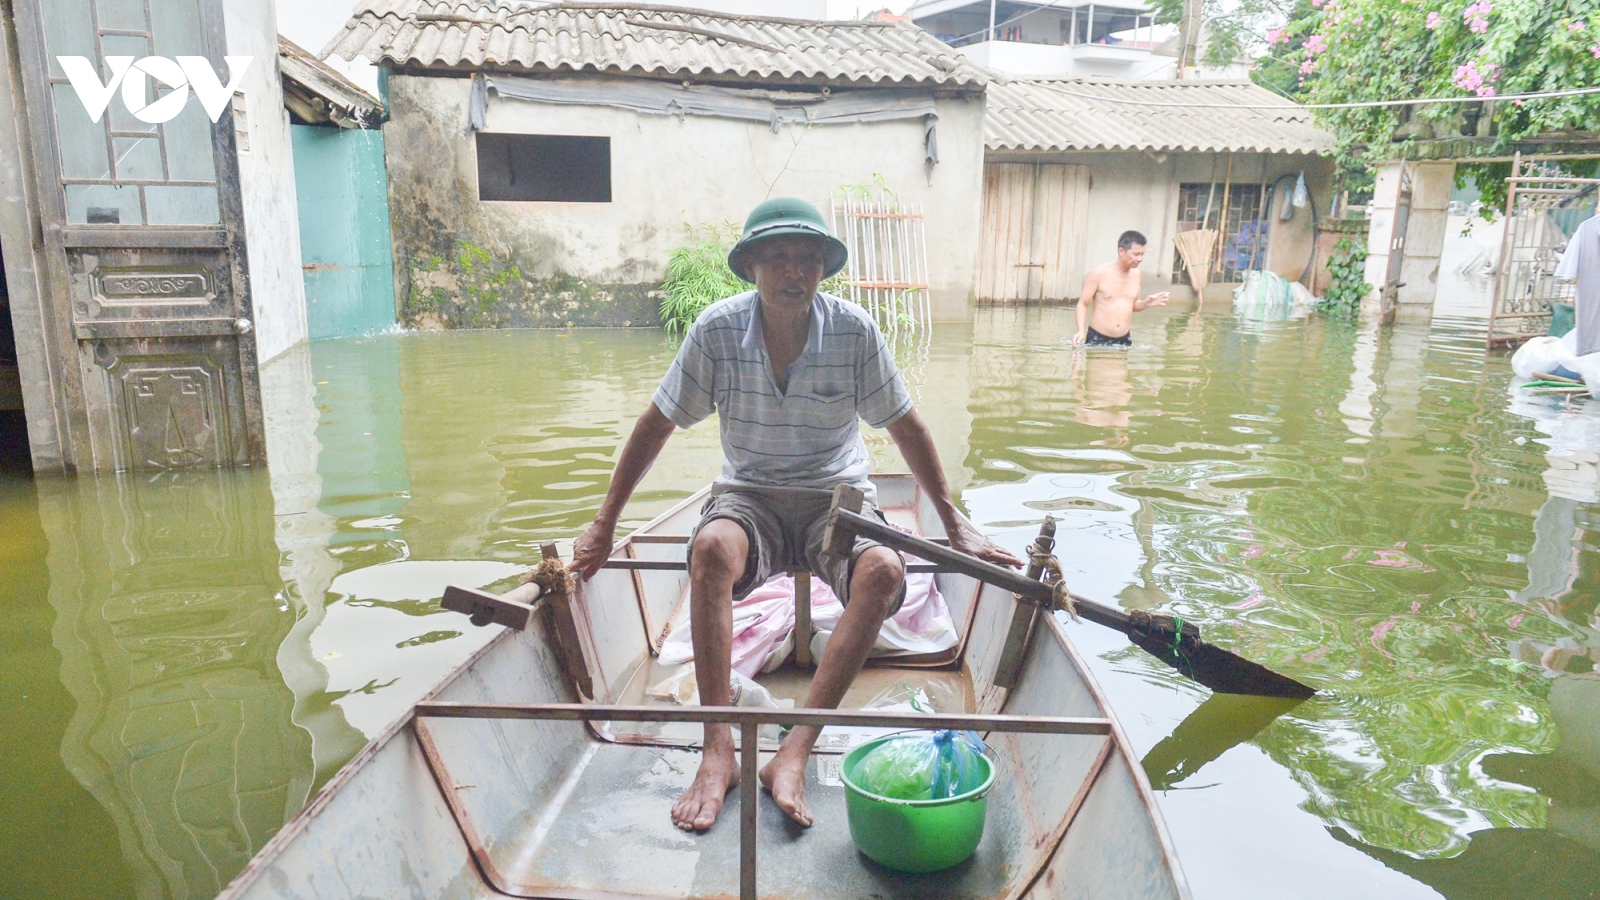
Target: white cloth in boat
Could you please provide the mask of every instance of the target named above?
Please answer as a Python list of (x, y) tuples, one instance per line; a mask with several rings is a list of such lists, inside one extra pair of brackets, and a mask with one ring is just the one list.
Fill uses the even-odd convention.
[(802, 486), (830, 490), (839, 483), (852, 483), (876, 499), (869, 477), (870, 460), (858, 422), (884, 429), (911, 410), (913, 402), (874, 319), (860, 306), (821, 292), (813, 298), (808, 344), (790, 368), (786, 392), (778, 390), (764, 344), (759, 296), (754, 290), (713, 303), (695, 320), (655, 395), (654, 403), (675, 425), (687, 429), (717, 411), (725, 462), (718, 486)]
[[(770, 579), (733, 606), (732, 669), (748, 677), (779, 667), (793, 648), (795, 621), (795, 590), (793, 577), (778, 574)], [(949, 610), (930, 573), (911, 573), (906, 576), (907, 598), (898, 612), (882, 624), (873, 652), (874, 656), (934, 653), (954, 647), (959, 639)], [(825, 583), (812, 579), (813, 658), (822, 659), (827, 642), (843, 611), (843, 605)], [(689, 617), (686, 613), (664, 640), (658, 659), (662, 666), (680, 665), (693, 659)]]

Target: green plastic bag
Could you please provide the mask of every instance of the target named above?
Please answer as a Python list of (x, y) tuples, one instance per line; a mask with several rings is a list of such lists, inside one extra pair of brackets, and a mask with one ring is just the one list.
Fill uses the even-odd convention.
[(864, 755), (852, 771), (852, 781), (863, 790), (882, 797), (905, 800), (946, 799), (975, 789), (981, 785), (984, 771), (976, 759), (984, 754), (984, 744), (975, 731), (940, 730), (935, 732), (894, 738), (887, 740)]

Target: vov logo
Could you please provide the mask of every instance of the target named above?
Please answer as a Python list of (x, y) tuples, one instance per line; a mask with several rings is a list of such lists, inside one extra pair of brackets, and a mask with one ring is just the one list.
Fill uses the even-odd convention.
[[(132, 115), (144, 122), (157, 124), (169, 121), (178, 115), (187, 103), (191, 87), (213, 123), (219, 119), (253, 59), (248, 56), (226, 56), (230, 80), (224, 86), (208, 60), (198, 56), (179, 56), (174, 59), (150, 56), (136, 60), (131, 56), (106, 56), (105, 61), (111, 72), (110, 81), (102, 82), (92, 62), (83, 56), (58, 56), (58, 61), (92, 121), (98, 123), (120, 85), (123, 104)], [(147, 77), (173, 89), (165, 95), (147, 103)]]

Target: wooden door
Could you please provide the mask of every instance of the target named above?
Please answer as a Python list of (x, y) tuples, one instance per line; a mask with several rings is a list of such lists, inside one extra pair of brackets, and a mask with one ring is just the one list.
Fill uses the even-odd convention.
[[(85, 57), (103, 82), (116, 76), (112, 58), (130, 58), (141, 73), (145, 58), (205, 57), (222, 83), (228, 83), (222, 0), (166, 0), (132, 3), (121, 0), (43, 0), (14, 6), (38, 203), (35, 212), (44, 243), (46, 332), (43, 336), (62, 422), (62, 467), (70, 471), (189, 468), (261, 463), (265, 457), (233, 114), (224, 108), (214, 123), (194, 90), (176, 116), (154, 123), (136, 116), (137, 90), (117, 89), (96, 122), (68, 76), (61, 57)], [(177, 92), (139, 74), (148, 108)], [(275, 65), (275, 59), (255, 59), (250, 65)]]
[(979, 301), (990, 303), (1033, 303), (1060, 302), (1077, 297), (1083, 280), (1084, 241), (1087, 228), (1089, 173), (1088, 166), (1048, 163), (989, 163), (985, 165), (984, 207), (980, 239)]

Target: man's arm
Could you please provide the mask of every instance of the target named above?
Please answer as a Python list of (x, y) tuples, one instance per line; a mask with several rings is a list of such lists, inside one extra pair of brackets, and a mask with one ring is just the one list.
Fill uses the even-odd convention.
[(1076, 306), (1076, 330), (1073, 343), (1082, 343), (1086, 340), (1089, 309), (1093, 302), (1098, 290), (1099, 272), (1096, 268), (1086, 276), (1082, 290)]
[(931, 500), (944, 526), (952, 548), (996, 564), (1016, 567), (1021, 565), (1020, 560), (981, 534), (955, 507), (930, 433), (916, 410), (912, 409), (886, 428), (916, 479)]
[(1151, 295), (1141, 300), (1136, 299), (1133, 305), (1133, 311), (1138, 312), (1150, 307), (1161, 306), (1166, 305), (1170, 296), (1169, 292), (1160, 292)]
[(592, 524), (579, 536), (574, 545), (573, 568), (584, 579), (590, 578), (609, 557), (613, 546), (616, 523), (624, 506), (639, 482), (647, 472), (677, 426), (652, 403), (638, 420), (620, 455), (609, 488)]

